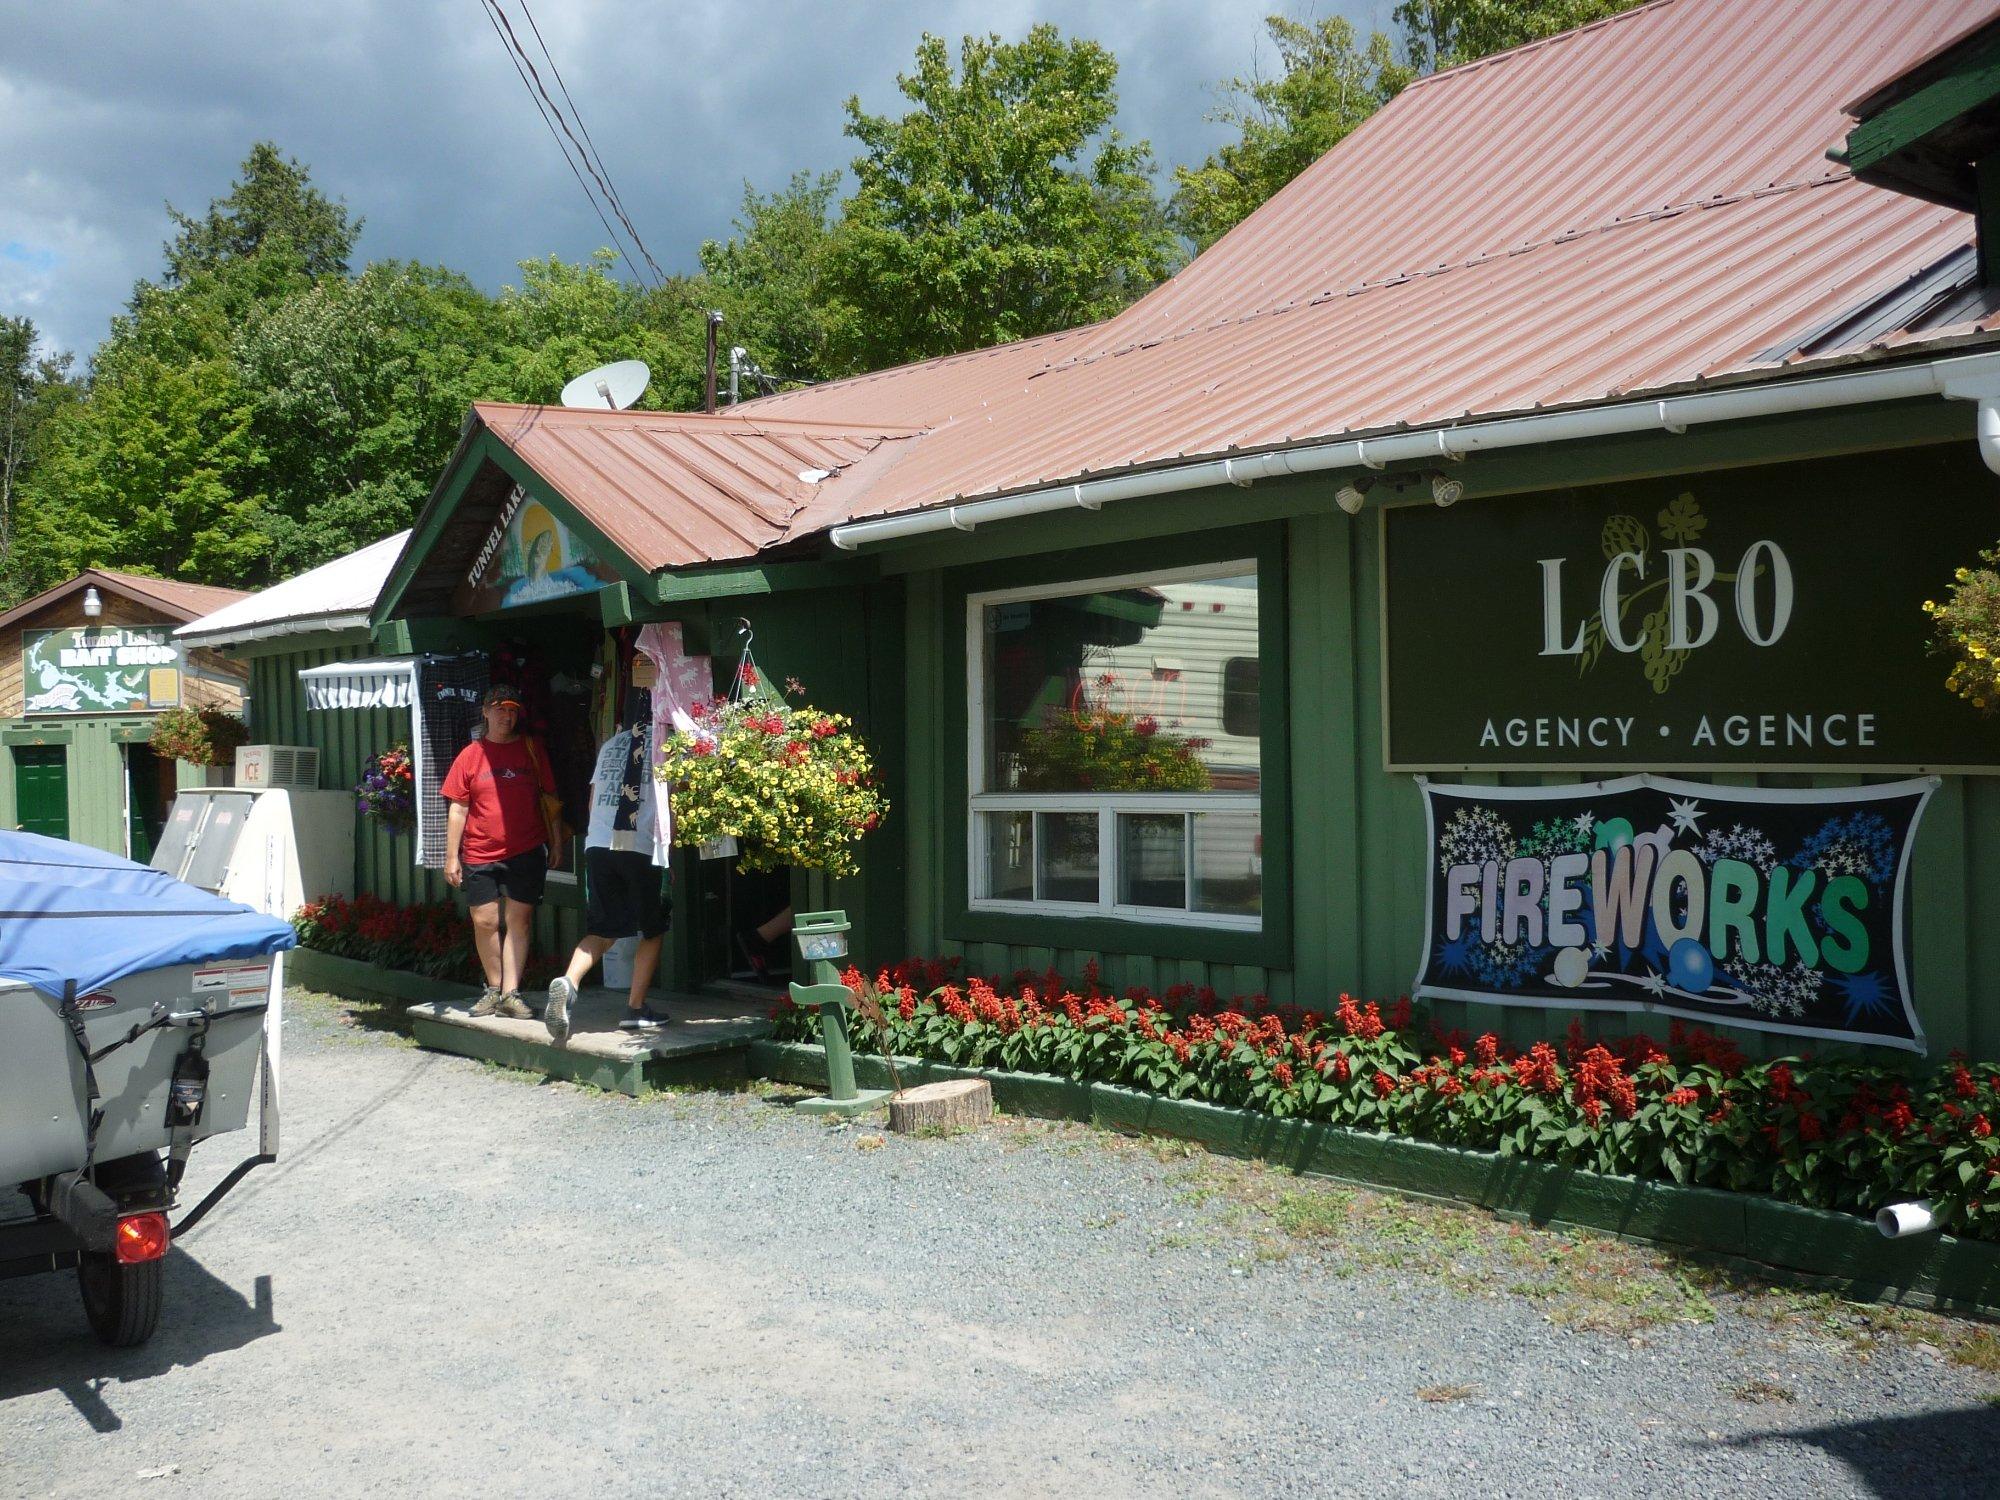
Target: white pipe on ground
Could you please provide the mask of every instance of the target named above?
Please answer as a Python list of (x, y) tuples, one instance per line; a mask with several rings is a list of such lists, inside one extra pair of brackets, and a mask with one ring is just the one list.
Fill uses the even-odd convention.
[(1225, 483), (1246, 484), (1257, 479), (1334, 470), (1367, 468), (1518, 447), (1656, 431), (1681, 432), (1700, 424), (1941, 395), (1979, 401), (1978, 427), (1981, 455), (2000, 474), (2000, 353), (1983, 353), (1760, 385), (1748, 385), (1666, 398), (1420, 429), (1086, 480), (994, 499), (974, 501), (833, 527), (830, 538), (842, 550), (950, 529), (973, 530), (979, 525), (1079, 506), (1095, 509), (1102, 502), (1179, 493)]
[(1933, 1231), (1938, 1228), (1931, 1200), (1918, 1200), (1891, 1204), (1881, 1209), (1876, 1216), (1876, 1227), (1885, 1238), (1896, 1239), (1913, 1236)]

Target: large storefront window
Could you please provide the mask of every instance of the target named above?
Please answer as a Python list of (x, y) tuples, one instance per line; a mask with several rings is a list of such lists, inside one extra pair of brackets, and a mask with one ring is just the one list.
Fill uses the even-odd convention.
[(969, 602), (971, 695), (971, 889), (974, 908), (1174, 920), (1221, 927), (1258, 928), (1262, 911), (1261, 758), (1258, 579), (1254, 563), (1239, 563), (972, 596)]

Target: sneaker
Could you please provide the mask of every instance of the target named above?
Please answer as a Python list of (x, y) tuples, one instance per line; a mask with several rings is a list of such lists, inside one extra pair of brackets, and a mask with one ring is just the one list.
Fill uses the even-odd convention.
[(544, 1013), (544, 1019), (552, 1039), (560, 1045), (565, 1041), (570, 1031), (569, 1018), (569, 1009), (575, 998), (575, 986), (563, 976), (559, 976), (550, 983), (548, 990), (548, 999)]
[(639, 1032), (657, 1030), (671, 1024), (672, 1017), (664, 1011), (654, 1009), (650, 1005), (639, 1011), (628, 1010), (619, 1023), (619, 1030), (627, 1032)]
[(767, 978), (771, 967), (771, 952), (773, 945), (765, 941), (753, 928), (735, 934), (735, 945), (751, 975), (760, 980)]
[(497, 985), (486, 985), (479, 999), (471, 1008), (470, 1014), (475, 1017), (487, 1017), (495, 1014), (501, 999), (501, 991)]
[(522, 1000), (518, 992), (509, 992), (500, 996), (495, 1008), (495, 1014), (509, 1019), (526, 1020), (534, 1019), (534, 1013)]

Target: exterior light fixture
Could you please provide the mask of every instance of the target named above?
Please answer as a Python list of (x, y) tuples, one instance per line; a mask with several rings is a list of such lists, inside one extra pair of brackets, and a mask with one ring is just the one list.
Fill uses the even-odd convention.
[(1433, 476), (1431, 486), (1432, 497), (1436, 505), (1441, 508), (1449, 507), (1461, 499), (1464, 493), (1464, 486), (1462, 482), (1440, 473)]
[(100, 617), (103, 611), (103, 601), (95, 586), (88, 586), (83, 597), (82, 605), (85, 616), (94, 620)]
[(1342, 511), (1351, 516), (1359, 514), (1363, 507), (1367, 493), (1373, 486), (1374, 478), (1363, 476), (1349, 481), (1338, 489), (1335, 496), (1336, 503)]

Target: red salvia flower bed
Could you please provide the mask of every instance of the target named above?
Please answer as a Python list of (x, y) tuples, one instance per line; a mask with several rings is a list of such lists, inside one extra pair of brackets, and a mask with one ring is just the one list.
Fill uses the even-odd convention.
[[(1674, 1021), (1664, 1043), (1655, 1037), (1592, 1038), (1574, 1021), (1561, 1045), (1539, 1040), (1524, 1049), (1416, 1023), (1408, 999), (1387, 1004), (1341, 995), (1327, 1014), (1181, 984), (1165, 992), (1104, 990), (1094, 963), (1074, 986), (1055, 973), (1018, 973), (1010, 980), (960, 977), (958, 959), (911, 959), (868, 978), (851, 968), (844, 980), (880, 996), (890, 1051), (965, 1068), (998, 1068), (1122, 1085), (1165, 1095), (1633, 1176), (1766, 1194), (1805, 1205), (1870, 1215), (1887, 1202), (1928, 1196), (1955, 1233), (2000, 1240), (2000, 1147), (1991, 1122), (2000, 1115), (2000, 1066), (1953, 1062), (1927, 1074), (1846, 1059), (1791, 1058), (1753, 1064), (1725, 1037)], [(817, 1041), (818, 1016), (783, 1005), (775, 1015), (782, 1040)], [(857, 1047), (880, 1048), (873, 1024), (856, 1014), (851, 1021)]]

